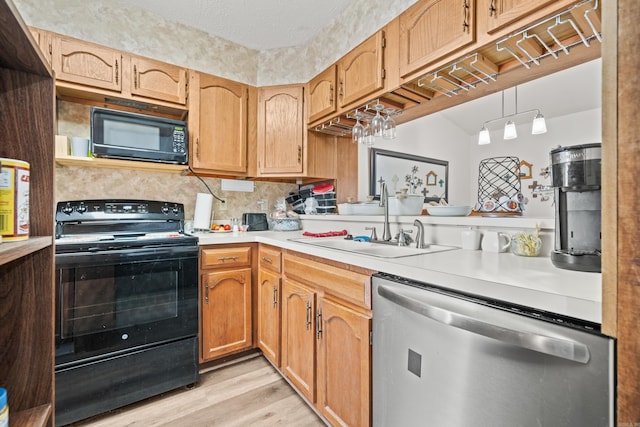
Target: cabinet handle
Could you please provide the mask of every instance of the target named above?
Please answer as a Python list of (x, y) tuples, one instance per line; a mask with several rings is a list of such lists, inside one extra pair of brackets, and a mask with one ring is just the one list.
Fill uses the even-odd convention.
[(269, 258), (265, 256), (264, 257), (263, 255), (262, 260), (267, 263), (272, 264), (272, 260)]
[(199, 153), (199, 137), (196, 138), (196, 144), (195, 142), (196, 147), (195, 152), (196, 150), (196, 157), (199, 161), (200, 158)]
[(321, 311), (318, 311), (317, 315), (316, 313), (316, 335), (317, 339), (320, 339), (322, 334), (322, 316)]
[(309, 330), (311, 325), (311, 303), (308, 301), (306, 304), (306, 330)]
[(134, 67), (134, 87), (136, 90), (138, 86), (137, 83), (137, 68), (135, 64)]
[(495, 15), (496, 13), (495, 0), (491, 0), (490, 6), (489, 9), (489, 16), (491, 17)]
[(209, 287), (208, 280), (206, 280), (205, 283), (205, 303), (208, 304), (209, 302)]
[(302, 146), (300, 145), (298, 145), (298, 163), (301, 163), (302, 157)]
[(115, 61), (115, 83), (118, 84), (119, 80), (119, 66), (117, 58)]
[(273, 304), (274, 308), (277, 307), (277, 291), (278, 291), (276, 286), (274, 284), (273, 289)]
[(332, 107), (333, 105), (334, 99), (333, 101), (334, 95), (334, 88), (332, 83), (330, 86), (329, 93), (330, 91), (329, 103)]
[(239, 256), (232, 256), (228, 257), (219, 257), (218, 260), (223, 262), (226, 261), (237, 261), (239, 258)]
[(340, 98), (342, 98), (344, 97), (344, 93), (343, 82), (341, 79), (339, 82), (339, 94)]
[(464, 16), (463, 25), (463, 32), (468, 32), (469, 30), (468, 15), (469, 11), (469, 7), (468, 0), (463, 0), (463, 12)]

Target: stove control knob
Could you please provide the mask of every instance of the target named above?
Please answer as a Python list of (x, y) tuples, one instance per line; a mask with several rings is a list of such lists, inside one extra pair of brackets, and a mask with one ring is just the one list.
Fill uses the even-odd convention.
[(62, 212), (68, 215), (70, 215), (72, 212), (73, 214), (73, 208), (70, 203), (68, 203), (62, 208)]
[(172, 212), (175, 214), (178, 214), (179, 212), (179, 210), (177, 206), (176, 206), (172, 208)]
[(79, 213), (83, 213), (87, 211), (87, 208), (83, 203), (76, 208), (76, 211)]
[(169, 208), (167, 206), (163, 206), (161, 209), (162, 213), (167, 214), (169, 213)]

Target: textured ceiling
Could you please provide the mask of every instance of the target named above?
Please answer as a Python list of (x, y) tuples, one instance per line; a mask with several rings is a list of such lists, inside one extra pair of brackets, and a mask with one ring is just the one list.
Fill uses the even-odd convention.
[(140, 8), (166, 19), (190, 26), (249, 48), (261, 51), (278, 48), (305, 45), (347, 7), (356, 0), (180, 0), (120, 0), (131, 7)]

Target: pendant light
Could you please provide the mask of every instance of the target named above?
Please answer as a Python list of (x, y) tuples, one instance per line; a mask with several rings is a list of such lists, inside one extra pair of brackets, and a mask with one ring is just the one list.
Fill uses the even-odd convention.
[(485, 145), (490, 144), (490, 134), (486, 124), (501, 120), (508, 119), (505, 125), (503, 135), (503, 140), (509, 140), (517, 138), (517, 131), (515, 122), (511, 119), (524, 114), (536, 113), (532, 123), (532, 135), (536, 135), (546, 133), (547, 129), (545, 120), (539, 109), (534, 109), (521, 112), (517, 112), (517, 85), (515, 88), (515, 113), (505, 116), (504, 111), (504, 89), (502, 92), (502, 114), (500, 118), (489, 120), (484, 122), (479, 134), (478, 141), (478, 145)]

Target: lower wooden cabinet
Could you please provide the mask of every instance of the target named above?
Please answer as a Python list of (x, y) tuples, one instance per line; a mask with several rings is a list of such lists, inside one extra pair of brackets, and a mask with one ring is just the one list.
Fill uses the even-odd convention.
[(218, 248), (208, 247), (201, 248), (201, 269), (200, 273), (201, 295), (200, 301), (201, 313), (201, 363), (251, 348), (253, 344), (252, 333), (252, 266), (251, 259), (252, 247), (219, 247)]
[(260, 270), (258, 276), (258, 298), (259, 302), (258, 313), (258, 346), (266, 357), (276, 366), (280, 366), (280, 276), (267, 270)]
[(282, 356), (281, 371), (306, 399), (315, 405), (319, 412), (334, 426), (369, 426), (371, 422), (371, 359), (370, 336), (371, 329), (370, 282), (370, 271), (354, 271), (352, 266), (340, 266), (336, 263), (325, 263), (316, 258), (287, 253), (283, 257), (282, 314)]
[(319, 298), (317, 311), (319, 319), (316, 326), (321, 328), (317, 333), (317, 398), (316, 405), (322, 414), (335, 426), (368, 426), (370, 421), (371, 383), (370, 379), (371, 357), (370, 345), (371, 315), (353, 310), (336, 301), (326, 298)]

